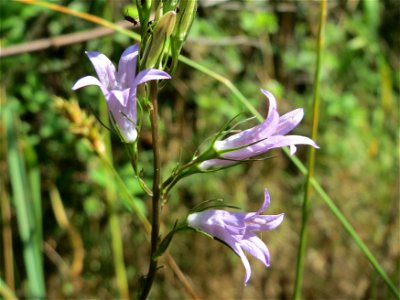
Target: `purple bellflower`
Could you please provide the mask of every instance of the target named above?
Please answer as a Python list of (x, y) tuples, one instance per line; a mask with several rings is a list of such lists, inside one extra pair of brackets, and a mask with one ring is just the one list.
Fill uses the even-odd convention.
[(265, 189), (265, 195), (264, 202), (261, 207), (257, 212), (243, 213), (245, 212), (230, 212), (223, 210), (207, 210), (200, 212), (190, 214), (187, 219), (188, 226), (204, 232), (220, 240), (230, 246), (235, 253), (240, 257), (245, 268), (246, 272), (244, 282), (245, 286), (251, 277), (251, 268), (248, 260), (243, 251), (244, 250), (261, 261), (268, 268), (270, 264), (270, 256), (268, 248), (264, 243), (254, 232), (271, 230), (279, 226), (283, 222), (284, 214), (274, 215), (260, 215), (270, 204), (270, 197), (267, 189)]
[(136, 104), (137, 100), (136, 95), (137, 86), (148, 81), (171, 78), (169, 74), (163, 71), (155, 69), (146, 69), (136, 74), (136, 68), (138, 53), (138, 43), (127, 48), (123, 53), (120, 58), (117, 71), (113, 64), (104, 54), (97, 52), (86, 52), (86, 53), (94, 67), (98, 77), (88, 76), (82, 78), (77, 81), (72, 88), (74, 90), (90, 85), (94, 85), (99, 86), (106, 100), (111, 119), (122, 140), (127, 143), (132, 143), (136, 141), (138, 133), (136, 128), (137, 116)]
[(269, 101), (269, 110), (266, 119), (260, 124), (254, 127), (230, 136), (224, 140), (220, 141), (216, 141), (213, 147), (219, 155), (220, 159), (211, 159), (203, 162), (198, 166), (202, 170), (206, 170), (213, 167), (219, 167), (232, 164), (264, 153), (271, 149), (286, 146), (290, 146), (290, 154), (293, 155), (296, 151), (296, 144), (307, 144), (319, 148), (315, 142), (308, 137), (296, 135), (285, 135), (296, 127), (303, 118), (304, 113), (302, 108), (296, 109), (280, 116), (277, 110), (276, 98), (268, 91), (261, 89)]

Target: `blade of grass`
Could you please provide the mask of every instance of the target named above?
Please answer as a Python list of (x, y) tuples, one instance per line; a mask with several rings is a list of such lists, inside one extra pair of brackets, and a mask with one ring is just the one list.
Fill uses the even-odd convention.
[[(13, 247), (12, 228), (11, 223), (12, 219), (11, 204), (9, 192), (7, 185), (7, 170), (6, 155), (7, 151), (6, 146), (6, 138), (3, 133), (0, 137), (0, 205), (2, 225), (3, 262), (5, 278), (5, 283), (4, 285), (12, 291), (15, 290), (14, 271), (14, 258)], [(6, 93), (4, 87), (0, 86), (0, 107), (4, 107), (5, 103)], [(3, 122), (0, 121), (0, 127)], [(2, 116), (0, 116), (0, 120), (2, 120)]]
[[(312, 191), (311, 180), (314, 174), (316, 155), (316, 149), (313, 147), (309, 147), (307, 173), (304, 194), (302, 213), (302, 220), (300, 232), (300, 240), (298, 248), (294, 293), (293, 298), (296, 299), (301, 299), (301, 292), (304, 269), (304, 262), (306, 250), (308, 217), (310, 208), (310, 199)], [(320, 73), (322, 66), (322, 57), (324, 37), (324, 30), (326, 21), (327, 9), (327, 5), (326, 0), (321, 0), (320, 5), (320, 11), (319, 26), (317, 40), (317, 44), (316, 65), (314, 81), (313, 102), (311, 137), (312, 140), (317, 141), (320, 101)]]
[(41, 187), (41, 181), (40, 170), (38, 165), (37, 156), (32, 146), (26, 143), (26, 148), (24, 154), (25, 159), (27, 168), (27, 181), (29, 188), (30, 194), (30, 198), (32, 202), (32, 214), (34, 218), (33, 222), (36, 229), (36, 244), (39, 245), (39, 251), (36, 252), (38, 263), (39, 261), (40, 266), (43, 266), (43, 255), (41, 250), (42, 248), (43, 235), (42, 220), (42, 210)]
[(38, 239), (41, 237), (35, 215), (37, 208), (33, 207), (31, 195), (28, 186), (27, 173), (22, 153), (17, 142), (19, 140), (16, 128), (16, 120), (10, 106), (6, 103), (2, 108), (2, 115), (6, 136), (7, 157), (9, 168), (9, 174), (13, 193), (12, 198), (15, 206), (20, 236), (23, 243), (23, 254), (28, 282), (28, 296), (34, 298), (44, 298), (46, 293), (44, 281), (43, 266), (41, 257), (42, 253), (42, 241)]
[[(339, 208), (335, 205), (333, 201), (315, 178), (310, 178), (311, 185), (320, 196), (336, 218), (337, 218), (345, 230), (352, 238), (357, 245), (370, 262), (373, 267), (385, 282), (393, 294), (400, 300), (400, 294), (395, 285), (387, 275), (376, 259), (365, 244), (360, 238), (352, 226), (341, 212)], [(188, 58), (184, 56), (180, 55), (178, 60), (213, 78), (225, 85), (236, 97), (260, 122), (264, 119), (261, 116), (254, 107), (236, 87), (229, 79)], [(40, 1), (30, 0), (15, 0), (13, 1), (40, 6), (53, 10), (58, 11), (78, 17), (113, 29), (132, 38), (137, 41), (141, 41), (139, 35), (100, 18), (86, 13), (77, 12), (66, 8), (60, 9), (60, 6)], [(288, 148), (284, 148), (283, 151), (294, 164), (302, 174), (307, 175), (307, 169), (303, 163), (295, 156), (291, 156)]]

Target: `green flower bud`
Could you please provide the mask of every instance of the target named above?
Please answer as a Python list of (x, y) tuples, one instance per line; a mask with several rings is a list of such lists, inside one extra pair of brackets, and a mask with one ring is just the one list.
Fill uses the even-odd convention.
[(164, 52), (165, 46), (169, 38), (172, 34), (175, 26), (176, 20), (176, 11), (170, 11), (162, 16), (155, 26), (153, 31), (151, 34), (151, 39), (149, 43), (147, 43), (146, 48), (144, 55), (145, 61), (145, 68), (151, 68), (155, 66)]
[(197, 0), (181, 0), (178, 7), (179, 9), (177, 16), (177, 24), (175, 27), (174, 33), (173, 35), (177, 42), (182, 43), (186, 40), (187, 37), (192, 24), (196, 14), (197, 6)]
[(173, 34), (171, 38), (171, 52), (172, 60), (168, 71), (171, 75), (174, 72), (177, 65), (180, 52), (190, 30), (192, 24), (196, 15), (197, 4), (197, 0), (180, 0), (177, 10), (178, 11), (176, 25)]

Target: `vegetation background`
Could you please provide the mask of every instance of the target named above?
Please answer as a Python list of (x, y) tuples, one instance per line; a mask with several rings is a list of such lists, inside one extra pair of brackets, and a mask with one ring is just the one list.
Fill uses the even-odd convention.
[[(104, 101), (98, 88), (90, 88), (74, 93), (70, 88), (77, 79), (95, 72), (83, 51), (100, 51), (117, 63), (121, 52), (134, 41), (121, 34), (114, 34), (64, 46), (1, 57), (1, 132), (0, 191), (1, 203), (0, 276), (21, 299), (26, 295), (27, 278), (18, 217), (18, 191), (24, 194), (28, 202), (25, 208), (35, 213), (37, 234), (43, 242), (43, 266), (48, 299), (77, 298), (117, 298), (118, 294), (112, 255), (107, 194), (111, 191), (117, 199), (123, 242), (124, 255), (130, 291), (133, 296), (139, 277), (147, 271), (149, 244), (140, 223), (107, 171), (85, 141), (72, 132), (69, 122), (55, 105), (54, 96), (77, 100), (87, 113), (100, 116)], [(318, 143), (321, 148), (317, 153), (316, 177), (349, 220), (394, 281), (398, 283), (400, 275), (398, 117), (400, 36), (399, 32), (400, 6), (398, 0), (330, 1), (329, 1), (322, 70), (320, 127)], [(267, 269), (252, 257), (253, 275), (248, 287), (243, 286), (244, 269), (238, 257), (225, 246), (196, 233), (183, 233), (176, 236), (169, 250), (199, 295), (205, 299), (288, 299), (292, 296), (301, 217), (304, 178), (281, 150), (271, 151), (272, 158), (260, 163), (249, 163), (216, 173), (192, 176), (183, 180), (173, 192), (162, 214), (164, 234), (179, 219), (183, 219), (194, 205), (208, 199), (221, 198), (246, 210), (256, 210), (262, 201), (264, 188), (268, 187), (273, 201), (268, 214), (286, 212), (284, 223), (277, 229), (261, 236), (271, 251), (271, 267)], [(202, 1), (183, 54), (221, 74), (233, 82), (262, 114), (266, 114), (266, 101), (259, 88), (269, 89), (277, 98), (279, 110), (283, 113), (298, 107), (305, 107), (305, 120), (295, 129), (296, 134), (309, 135), (319, 3), (312, 1)], [(181, 63), (171, 81), (167, 84), (160, 97), (160, 114), (162, 121), (162, 152), (164, 179), (180, 159), (189, 159), (201, 142), (238, 113), (251, 116), (225, 86), (204, 74)], [(324, 203), (315, 194), (312, 200), (303, 294), (304, 299), (390, 299), (389, 291)], [(2, 0), (0, 8), (0, 44), (3, 48), (92, 29), (97, 25), (74, 17), (35, 6)], [(75, 10), (92, 14), (114, 22), (122, 20), (129, 1), (74, 0), (54, 2)], [(117, 137), (112, 136), (112, 148), (115, 168), (122, 176), (135, 200), (147, 215), (150, 203), (134, 179), (125, 151)], [(152, 299), (180, 299), (189, 297), (172, 271), (164, 263), (151, 294)], [(149, 128), (145, 124), (139, 140), (140, 155), (145, 177), (151, 180), (151, 140)], [(58, 213), (66, 212), (68, 227), (54, 216)], [(306, 163), (306, 147), (299, 147), (297, 156)], [(12, 118), (12, 131), (7, 125), (6, 118)], [(12, 164), (15, 157), (21, 164)], [(16, 187), (19, 177), (22, 184)]]

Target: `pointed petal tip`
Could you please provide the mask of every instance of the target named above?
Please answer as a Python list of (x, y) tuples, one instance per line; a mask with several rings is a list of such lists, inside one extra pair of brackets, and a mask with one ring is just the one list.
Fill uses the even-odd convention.
[(275, 99), (275, 98), (272, 93), (262, 88), (260, 89), (263, 94), (269, 98), (270, 98), (270, 97)]
[(136, 86), (137, 85), (144, 83), (148, 81), (164, 79), (171, 79), (171, 76), (167, 73), (163, 71), (156, 69), (147, 69), (140, 71), (137, 75), (132, 85)]
[(72, 86), (72, 90), (74, 90), (74, 91), (83, 87), (89, 86), (92, 85), (99, 86), (104, 94), (107, 92), (106, 88), (104, 87), (98, 79), (92, 76), (86, 76), (82, 78), (81, 78), (75, 82), (76, 83)]
[(283, 222), (285, 215), (285, 213), (282, 213), (278, 215), (278, 220), (277, 218), (276, 223), (278, 223), (278, 225), (276, 226), (278, 226)]
[(258, 212), (260, 213), (267, 209), (269, 207), (270, 203), (270, 196), (269, 192), (267, 188), (265, 188), (264, 191), (264, 201), (261, 207)]
[(293, 144), (292, 144), (288, 147), (290, 147), (290, 154), (291, 156), (295, 154), (297, 150), (297, 147)]

